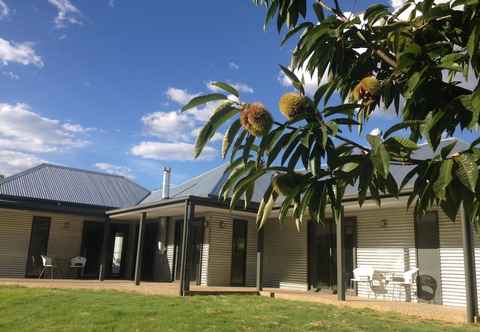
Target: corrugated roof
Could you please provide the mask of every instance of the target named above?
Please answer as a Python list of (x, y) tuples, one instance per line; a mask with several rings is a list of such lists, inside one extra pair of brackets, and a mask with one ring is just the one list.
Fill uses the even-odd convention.
[[(189, 180), (178, 186), (172, 187), (170, 198), (178, 198), (190, 196), (209, 197), (217, 197), (220, 191), (222, 186), (228, 177), (225, 171), (228, 165), (224, 164)], [(266, 175), (257, 180), (254, 193), (252, 200), (255, 202), (260, 202), (266, 189), (270, 183), (270, 175)], [(398, 166), (392, 165), (390, 171), (399, 184), (405, 176), (414, 166)], [(465, 142), (454, 138), (442, 140), (438, 149), (439, 150), (456, 139), (457, 143), (451, 153), (455, 153), (467, 149), (469, 145)], [(427, 144), (422, 144), (418, 150), (413, 153), (413, 158), (420, 159), (426, 159), (431, 157), (434, 153)], [(158, 202), (162, 199), (162, 191), (154, 191), (141, 202), (143, 204)], [(346, 190), (346, 195), (356, 195), (358, 190), (356, 186), (349, 186)], [(413, 184), (414, 178), (408, 183)]]
[(121, 176), (72, 168), (49, 164), (42, 164), (25, 171), (6, 178), (0, 182), (0, 197), (23, 199), (33, 199), (44, 200), (104, 207), (113, 208), (121, 208), (135, 205), (148, 195), (149, 191), (141, 186), (126, 178)]

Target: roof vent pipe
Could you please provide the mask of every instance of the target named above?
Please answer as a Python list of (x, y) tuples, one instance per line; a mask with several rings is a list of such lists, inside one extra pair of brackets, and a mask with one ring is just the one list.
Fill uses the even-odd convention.
[(170, 186), (171, 172), (171, 168), (167, 167), (164, 167), (163, 174), (163, 180), (162, 195), (162, 199), (168, 199), (170, 195)]

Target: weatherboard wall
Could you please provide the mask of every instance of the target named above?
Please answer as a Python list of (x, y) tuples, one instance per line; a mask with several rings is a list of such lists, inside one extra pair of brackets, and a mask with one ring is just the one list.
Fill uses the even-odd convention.
[(308, 290), (308, 284), (307, 242), (307, 228), (304, 224), (298, 232), (294, 222), (288, 222), (281, 224), (276, 220), (270, 220), (264, 226), (264, 286), (276, 288), (298, 290)]
[(70, 258), (80, 255), (83, 226), (84, 220), (96, 220), (93, 218), (74, 215), (12, 209), (0, 209), (0, 277), (24, 277), (26, 266), (31, 234), (31, 227), (34, 216), (51, 218), (47, 251), (47, 255), (53, 258), (57, 267), (55, 273), (55, 277), (73, 277), (75, 273), (68, 268)]
[[(346, 212), (346, 216), (355, 216), (357, 221), (357, 247), (356, 266), (368, 265), (371, 266), (377, 271), (383, 271), (397, 273), (401, 273), (410, 269), (416, 267), (415, 235), (413, 217), (411, 213), (404, 208), (372, 208)], [(392, 285), (379, 284), (375, 284), (374, 291), (367, 283), (359, 283), (358, 288), (358, 295), (362, 297), (373, 297), (391, 299), (394, 292)], [(406, 296), (404, 288), (399, 294), (397, 288), (395, 291), (395, 298), (405, 300)], [(414, 292), (409, 292), (409, 297), (415, 300), (415, 296)]]

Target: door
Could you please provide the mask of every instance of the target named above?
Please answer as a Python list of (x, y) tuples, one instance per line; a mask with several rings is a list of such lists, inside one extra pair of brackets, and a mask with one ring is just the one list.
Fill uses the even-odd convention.
[(416, 237), (417, 259), (419, 271), (417, 281), (417, 296), (419, 301), (436, 304), (442, 304), (441, 278), (440, 265), (440, 251), (439, 238), (438, 217), (437, 213), (430, 213), (421, 218), (417, 218), (415, 225)]
[(87, 259), (84, 271), (84, 277), (91, 278), (97, 278), (99, 273), (99, 268), (100, 264), (103, 240), (104, 228), (104, 223), (100, 222), (90, 221), (85, 221), (83, 229), (83, 235), (81, 255)]
[(180, 280), (181, 267), (182, 247), (183, 225), (183, 221), (181, 220), (176, 220), (175, 222), (174, 237), (174, 260), (173, 264), (174, 268), (174, 275), (172, 279), (175, 280)]
[(202, 284), (201, 283), (201, 276), (202, 254), (203, 250), (204, 228), (204, 224), (203, 220), (197, 220), (192, 223), (190, 229), (190, 237), (189, 256), (189, 265), (188, 270), (190, 274), (190, 281), (194, 282), (198, 285)]
[(111, 223), (111, 227), (110, 242), (109, 241), (110, 247), (108, 253), (108, 260), (110, 263), (109, 276), (109, 277), (118, 278), (126, 277), (126, 271), (127, 263), (126, 265), (128, 243), (129, 241), (129, 234), (130, 228), (128, 224)]
[(231, 276), (231, 286), (245, 286), (246, 263), (247, 245), (248, 222), (244, 220), (234, 220), (233, 223), (232, 246)]
[(31, 234), (29, 249), (28, 253), (26, 275), (28, 277), (37, 277), (41, 271), (43, 265), (41, 255), (47, 255), (48, 244), (49, 234), (51, 219), (47, 217), (34, 217), (32, 221)]
[(144, 239), (143, 258), (142, 267), (142, 279), (146, 281), (154, 281), (154, 269), (156, 253), (158, 250), (158, 222), (146, 224), (145, 234)]
[[(202, 258), (204, 234), (204, 223), (203, 219), (197, 219), (192, 222), (189, 228), (190, 230), (188, 248), (188, 253), (187, 270), (189, 274), (190, 281), (195, 281), (199, 286), (201, 282), (201, 272)], [(181, 265), (183, 246), (183, 220), (178, 220), (175, 224), (175, 242), (174, 259), (176, 268), (175, 269), (175, 280), (180, 280), (181, 270)]]
[[(313, 221), (309, 223), (308, 236), (309, 287), (315, 289), (328, 289), (332, 290), (336, 288), (337, 284), (337, 266), (336, 233), (336, 226), (331, 219), (327, 219), (324, 224), (318, 224)], [(355, 224), (355, 218), (344, 218), (344, 224), (345, 242), (344, 246), (345, 254), (345, 279), (348, 280), (352, 276), (355, 263), (356, 235)]]

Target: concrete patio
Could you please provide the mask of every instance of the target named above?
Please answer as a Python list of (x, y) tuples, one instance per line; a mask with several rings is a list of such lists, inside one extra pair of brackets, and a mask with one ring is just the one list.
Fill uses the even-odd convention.
[[(384, 312), (393, 312), (425, 319), (437, 320), (452, 323), (465, 323), (465, 310), (461, 308), (436, 305), (367, 299), (349, 296), (345, 302), (339, 302), (335, 295), (327, 293), (299, 292), (268, 288), (258, 293), (255, 288), (245, 287), (200, 287), (192, 284), (189, 295), (258, 295), (275, 298), (324, 304), (362, 309), (366, 308)], [(118, 280), (106, 280), (102, 282), (94, 280), (42, 279), (20, 279), (0, 278), (0, 286), (18, 286), (36, 288), (75, 289), (102, 290), (111, 290), (125, 292), (133, 292), (148, 295), (179, 296), (179, 283), (142, 282), (138, 287), (132, 281)]]

